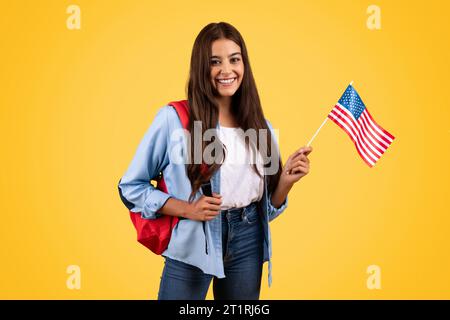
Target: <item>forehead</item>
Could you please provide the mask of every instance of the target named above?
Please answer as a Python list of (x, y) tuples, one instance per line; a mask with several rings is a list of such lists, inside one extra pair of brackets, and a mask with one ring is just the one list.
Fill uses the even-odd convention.
[(227, 57), (231, 54), (237, 52), (241, 53), (240, 47), (234, 41), (227, 39), (218, 39), (213, 42), (211, 47), (212, 55), (212, 56)]

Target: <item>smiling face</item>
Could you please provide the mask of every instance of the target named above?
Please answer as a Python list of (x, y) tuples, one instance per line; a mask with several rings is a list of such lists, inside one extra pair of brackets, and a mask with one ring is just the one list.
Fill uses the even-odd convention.
[(242, 82), (244, 71), (244, 65), (242, 59), (240, 47), (233, 41), (228, 39), (218, 39), (212, 43), (212, 52), (210, 64), (211, 66), (211, 79), (213, 86), (217, 91), (221, 97), (230, 97), (235, 94)]

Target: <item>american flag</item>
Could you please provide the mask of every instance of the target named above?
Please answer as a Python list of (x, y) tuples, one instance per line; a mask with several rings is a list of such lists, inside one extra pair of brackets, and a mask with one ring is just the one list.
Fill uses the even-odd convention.
[(377, 124), (364, 104), (356, 90), (350, 84), (347, 88), (344, 93), (327, 117), (333, 121), (347, 133), (354, 143), (358, 153), (365, 162), (372, 168), (392, 142), (395, 137)]

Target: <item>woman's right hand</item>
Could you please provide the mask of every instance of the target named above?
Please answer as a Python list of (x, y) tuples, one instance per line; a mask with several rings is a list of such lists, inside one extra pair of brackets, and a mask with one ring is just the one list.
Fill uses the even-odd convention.
[(185, 218), (200, 221), (206, 221), (213, 220), (216, 216), (220, 214), (220, 206), (222, 202), (221, 195), (213, 192), (212, 197), (210, 197), (203, 195), (197, 200), (189, 204), (189, 210), (187, 210)]

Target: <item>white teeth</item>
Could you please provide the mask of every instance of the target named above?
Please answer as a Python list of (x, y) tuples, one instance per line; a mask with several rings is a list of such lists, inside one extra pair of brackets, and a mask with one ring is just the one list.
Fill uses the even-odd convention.
[(218, 81), (219, 83), (228, 84), (232, 83), (235, 79), (235, 78), (226, 80), (218, 79)]

